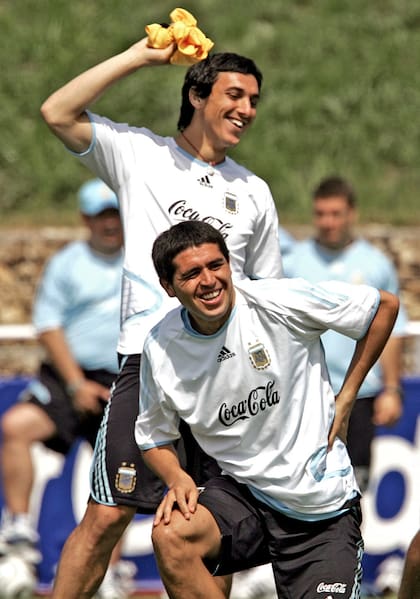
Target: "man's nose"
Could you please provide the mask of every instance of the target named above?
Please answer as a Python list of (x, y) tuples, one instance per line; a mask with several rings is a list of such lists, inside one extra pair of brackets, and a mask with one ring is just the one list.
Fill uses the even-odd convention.
[(211, 270), (207, 269), (203, 269), (201, 273), (201, 277), (200, 282), (203, 286), (211, 286), (215, 283), (215, 278), (214, 274)]

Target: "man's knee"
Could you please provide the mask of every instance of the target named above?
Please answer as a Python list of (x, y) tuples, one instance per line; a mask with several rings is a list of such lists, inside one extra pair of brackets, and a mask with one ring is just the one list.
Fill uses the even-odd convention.
[(192, 559), (196, 557), (204, 558), (209, 557), (214, 557), (220, 551), (221, 535), (219, 529), (214, 519), (205, 507), (199, 506), (197, 511), (187, 521), (180, 512), (175, 509), (172, 513), (170, 524), (165, 524), (161, 522), (152, 529), (152, 541), (156, 554), (164, 552), (166, 556), (176, 561), (183, 561)]
[(7, 410), (4, 414), (1, 420), (1, 431), (4, 443), (10, 443), (18, 441), (21, 444), (30, 444), (36, 441), (41, 441), (54, 433), (56, 429), (55, 425), (47, 413), (38, 406), (30, 403), (18, 403)]
[(131, 521), (134, 516), (136, 511), (133, 507), (117, 505), (118, 506), (109, 506), (100, 504), (90, 499), (85, 514), (79, 526), (100, 541), (103, 538), (115, 537), (116, 541), (122, 535), (125, 529)]
[(164, 554), (166, 561), (170, 561), (181, 562), (186, 559), (189, 559), (193, 553), (197, 550), (197, 545), (199, 540), (199, 536), (194, 525), (194, 518), (188, 521), (179, 512), (175, 510), (172, 514), (170, 523), (166, 524), (162, 522), (152, 528), (152, 542), (156, 555)]

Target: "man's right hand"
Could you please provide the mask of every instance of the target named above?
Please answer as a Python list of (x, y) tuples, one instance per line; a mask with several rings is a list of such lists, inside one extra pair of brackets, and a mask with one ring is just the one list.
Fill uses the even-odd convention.
[(176, 48), (176, 44), (172, 43), (167, 48), (159, 49), (152, 48), (147, 45), (148, 40), (147, 36), (130, 47), (128, 51), (134, 52), (136, 56), (136, 62), (139, 68), (143, 66), (155, 66), (168, 64), (170, 59)]
[(100, 414), (103, 410), (103, 402), (107, 402), (109, 400), (110, 392), (108, 388), (92, 380), (84, 379), (75, 392), (73, 398), (73, 404), (76, 410), (81, 413), (87, 413)]
[(158, 508), (156, 512), (153, 524), (156, 526), (163, 520), (166, 525), (171, 521), (171, 515), (175, 505), (183, 515), (186, 520), (189, 520), (191, 516), (196, 510), (199, 492), (196, 485), (191, 477), (183, 470), (179, 468), (179, 472), (170, 488)]

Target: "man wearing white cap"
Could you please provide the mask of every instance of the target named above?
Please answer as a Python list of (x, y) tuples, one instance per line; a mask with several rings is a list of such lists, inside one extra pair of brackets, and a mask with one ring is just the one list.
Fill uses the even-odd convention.
[(84, 437), (93, 447), (111, 385), (118, 371), (117, 359), (115, 349), (119, 333), (119, 313), (120, 307), (123, 235), (116, 195), (98, 178), (84, 184), (79, 191), (79, 205), (82, 218), (88, 230), (87, 239), (71, 242), (55, 254), (47, 264), (37, 291), (33, 313), (33, 322), (40, 342), (45, 349), (46, 357), (40, 366), (38, 377), (25, 389), (19, 402), (11, 407), (4, 415), (1, 422), (3, 445), (1, 454), (2, 480), (5, 500), (0, 533), (2, 553), (17, 553), (34, 566), (41, 559), (37, 548), (38, 534), (29, 512), (29, 504), (33, 478), (33, 467), (30, 450), (33, 442), (41, 442), (58, 453), (67, 454), (77, 437)]

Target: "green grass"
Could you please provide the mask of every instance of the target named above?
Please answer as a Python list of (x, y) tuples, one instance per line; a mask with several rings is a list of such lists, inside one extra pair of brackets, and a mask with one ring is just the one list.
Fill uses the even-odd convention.
[[(420, 72), (417, 58), (420, 54), (420, 6), (417, 0), (321, 0), (314, 2), (307, 0), (187, 0), (181, 4), (197, 17), (199, 25), (215, 42), (216, 51), (233, 50), (253, 57), (264, 72), (263, 96), (255, 126), (232, 155), (269, 181), (282, 219), (286, 223), (308, 222), (311, 190), (322, 176), (338, 171), (352, 180), (360, 194), (362, 220), (403, 224), (420, 224), (420, 171), (418, 167), (420, 142)], [(151, 22), (168, 20), (168, 14), (177, 4), (164, 0), (150, 2), (103, 0), (2, 0), (0, 7), (0, 61), (3, 66), (0, 91), (2, 143), (0, 147), (0, 206), (3, 223), (73, 222), (74, 216), (74, 191), (90, 174), (65, 152), (40, 119), (39, 106), (52, 91), (79, 72), (125, 48), (144, 35), (144, 26)], [(146, 125), (163, 134), (174, 134), (184, 69), (180, 67), (165, 67), (136, 74), (114, 86), (93, 108), (115, 119)]]

